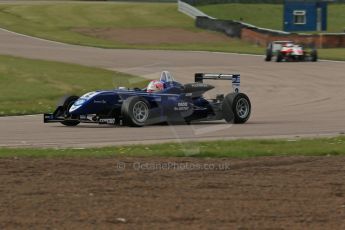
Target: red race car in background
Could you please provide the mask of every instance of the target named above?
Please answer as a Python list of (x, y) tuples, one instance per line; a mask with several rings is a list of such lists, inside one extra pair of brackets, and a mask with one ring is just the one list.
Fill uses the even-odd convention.
[(270, 43), (269, 43), (266, 50), (266, 56), (265, 61), (271, 61), (273, 57), (275, 57), (276, 62), (289, 61), (309, 61), (316, 62), (318, 59), (317, 51), (315, 48), (311, 49), (306, 49), (299, 45), (291, 41), (275, 41)]

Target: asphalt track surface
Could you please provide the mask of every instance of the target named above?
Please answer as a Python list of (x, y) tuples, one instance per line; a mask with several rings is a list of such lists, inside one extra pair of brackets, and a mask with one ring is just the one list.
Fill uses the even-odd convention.
[[(322, 61), (315, 63), (265, 63), (262, 56), (202, 52), (166, 51), (116, 50), (77, 46), (47, 41), (18, 34), (0, 29), (0, 54), (5, 54), (29, 58), (59, 61), (99, 67), (134, 74), (153, 79), (159, 78), (160, 71), (169, 70), (180, 82), (192, 82), (194, 72), (208, 72), (241, 73), (241, 79), (242, 91), (248, 94), (252, 102), (253, 110), (250, 120), (244, 125), (229, 125), (222, 122), (216, 122), (200, 124), (169, 126), (151, 126), (139, 128), (119, 127), (104, 125), (83, 124), (76, 127), (64, 127), (59, 124), (42, 124), (42, 115), (10, 117), (0, 117), (0, 146), (15, 147), (79, 147), (102, 146), (137, 143), (153, 143), (169, 141), (177, 141), (215, 139), (255, 138), (263, 137), (330, 136), (343, 134), (345, 130), (344, 116), (345, 112), (345, 62)], [(230, 84), (216, 82), (218, 91), (229, 91)]]

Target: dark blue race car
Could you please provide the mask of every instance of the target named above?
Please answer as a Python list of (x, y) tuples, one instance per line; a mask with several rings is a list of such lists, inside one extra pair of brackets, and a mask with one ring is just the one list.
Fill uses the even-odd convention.
[[(148, 92), (147, 89), (128, 89), (121, 87), (115, 90), (90, 92), (80, 97), (76, 96), (69, 96), (64, 98), (52, 114), (44, 114), (44, 123), (59, 122), (67, 126), (75, 126), (82, 122), (87, 123), (122, 125), (134, 126), (138, 127), (147, 125), (163, 123), (188, 123), (196, 121), (205, 121), (224, 120), (229, 123), (244, 123), (249, 119), (251, 112), (251, 104), (249, 98), (244, 94), (239, 92), (240, 86), (240, 74), (217, 74), (195, 73), (195, 82), (187, 84), (183, 84), (176, 82), (169, 72), (163, 70), (160, 80), (164, 85), (163, 89), (157, 92)], [(214, 99), (205, 99), (203, 95), (205, 92), (214, 88), (214, 86), (204, 83), (205, 79), (214, 80), (228, 80), (232, 82), (233, 92), (226, 94), (218, 94)]]

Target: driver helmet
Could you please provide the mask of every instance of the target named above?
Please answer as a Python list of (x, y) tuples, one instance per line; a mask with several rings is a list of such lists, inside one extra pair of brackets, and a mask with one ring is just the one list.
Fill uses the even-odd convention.
[(286, 42), (285, 47), (293, 47), (293, 44), (291, 43), (287, 43)]
[(156, 92), (160, 91), (164, 89), (164, 83), (160, 81), (156, 80), (152, 80), (148, 85), (147, 88), (147, 92), (152, 93), (152, 92)]

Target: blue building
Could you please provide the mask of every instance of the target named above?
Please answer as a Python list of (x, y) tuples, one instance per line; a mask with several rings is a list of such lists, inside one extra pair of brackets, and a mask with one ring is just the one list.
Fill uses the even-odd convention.
[(325, 31), (327, 28), (327, 1), (317, 0), (284, 0), (284, 19), (283, 24), (284, 31), (290, 32), (291, 31)]

